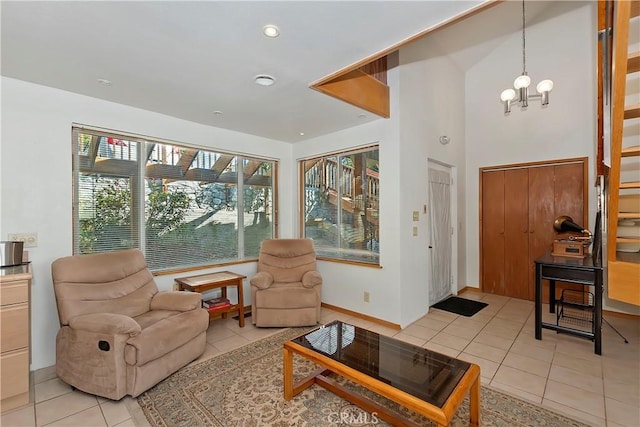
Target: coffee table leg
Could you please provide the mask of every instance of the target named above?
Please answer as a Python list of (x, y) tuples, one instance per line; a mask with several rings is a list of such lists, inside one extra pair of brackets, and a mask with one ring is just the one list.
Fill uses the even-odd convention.
[(480, 425), (480, 375), (478, 375), (476, 379), (472, 385), (470, 390), (469, 403), (470, 422), (469, 423), (470, 426), (476, 426), (476, 427)]
[(293, 353), (289, 350), (287, 348), (283, 348), (283, 352), (284, 386), (284, 396), (285, 400), (291, 400), (293, 397)]

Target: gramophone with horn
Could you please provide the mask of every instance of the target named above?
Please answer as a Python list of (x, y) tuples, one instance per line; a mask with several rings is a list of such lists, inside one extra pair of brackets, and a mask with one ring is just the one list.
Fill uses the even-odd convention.
[(564, 215), (556, 218), (553, 224), (554, 229), (559, 233), (572, 232), (581, 233), (581, 235), (570, 235), (565, 239), (556, 239), (553, 243), (552, 255), (557, 256), (583, 258), (588, 255), (588, 248), (592, 241), (592, 233), (587, 229), (575, 223), (571, 217)]

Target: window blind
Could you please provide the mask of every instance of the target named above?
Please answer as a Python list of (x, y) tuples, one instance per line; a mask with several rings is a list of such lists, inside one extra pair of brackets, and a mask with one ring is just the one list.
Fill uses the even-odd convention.
[(81, 254), (140, 247), (153, 271), (214, 264), (257, 257), (260, 241), (275, 236), (274, 205), (275, 194), (274, 179), (277, 170), (277, 162), (144, 138), (120, 137), (116, 134), (87, 129), (73, 128), (74, 163), (74, 252)]

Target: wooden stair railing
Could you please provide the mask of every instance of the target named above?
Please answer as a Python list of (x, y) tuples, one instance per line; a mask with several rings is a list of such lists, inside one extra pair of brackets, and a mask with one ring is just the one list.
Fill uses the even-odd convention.
[[(608, 277), (608, 298), (640, 306), (640, 252), (623, 252), (619, 250), (627, 245), (640, 243), (640, 236), (622, 236), (618, 221), (635, 221), (640, 219), (640, 145), (623, 147), (625, 136), (636, 139), (636, 135), (625, 135), (625, 125), (628, 121), (640, 119), (640, 105), (625, 105), (625, 98), (628, 94), (627, 81), (629, 75), (640, 72), (640, 52), (629, 52), (630, 41), (629, 36), (630, 20), (639, 19), (640, 10), (640, 1), (614, 1), (612, 81), (611, 140), (611, 164), (609, 172), (608, 199), (608, 240), (607, 245)], [(634, 132), (634, 126), (627, 126), (627, 132)]]

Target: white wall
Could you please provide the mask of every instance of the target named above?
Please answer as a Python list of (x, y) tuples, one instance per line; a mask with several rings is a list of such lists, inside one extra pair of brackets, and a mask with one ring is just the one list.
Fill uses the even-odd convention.
[[(74, 122), (236, 152), (247, 153), (279, 159), (280, 176), (292, 175), (291, 145), (276, 141), (202, 125), (142, 110), (8, 78), (2, 78), (1, 208), (0, 235), (4, 241), (10, 232), (38, 232), (38, 246), (29, 250), (33, 275), (31, 316), (32, 326), (32, 371), (55, 364), (55, 338), (58, 328), (57, 312), (51, 282), (50, 265), (54, 259), (72, 254), (72, 198), (71, 127)], [(280, 235), (287, 238), (293, 235), (293, 214), (289, 208), (294, 203), (295, 183), (287, 179), (279, 179)], [(255, 263), (236, 265), (229, 269), (248, 275), (255, 273)], [(160, 289), (171, 289), (174, 276), (161, 276), (156, 279)], [(245, 305), (250, 303), (249, 283), (245, 281)]]
[[(426, 173), (427, 157), (456, 167), (458, 181), (457, 196), (458, 289), (466, 286), (479, 287), (479, 214), (478, 169), (487, 166), (574, 157), (589, 157), (589, 222), (595, 218), (596, 203), (593, 159), (596, 143), (596, 20), (595, 2), (577, 7), (565, 3), (551, 6), (527, 26), (527, 69), (534, 82), (547, 78), (553, 79), (555, 83), (550, 105), (544, 109), (533, 100), (527, 112), (516, 109), (506, 118), (498, 98), (503, 89), (511, 86), (514, 79), (521, 71), (521, 32), (515, 32), (477, 64), (465, 71), (459, 70), (439, 47), (439, 43), (428, 37), (401, 50), (398, 67), (389, 74), (398, 78), (389, 80), (393, 105), (391, 118), (306, 141), (294, 146), (294, 159), (380, 141), (381, 181), (381, 262), (383, 269), (379, 271), (334, 263), (322, 263), (322, 273), (329, 278), (322, 294), (325, 302), (394, 322), (405, 326), (426, 312), (428, 279), (427, 258), (427, 219), (422, 208), (427, 201)], [(411, 212), (420, 211), (417, 237), (412, 237)], [(438, 141), (440, 135), (450, 135), (451, 143), (443, 147)], [(363, 290), (371, 292), (371, 303), (362, 303)], [(380, 300), (380, 294), (390, 296), (389, 300)]]
[[(465, 214), (465, 113), (464, 72), (454, 64), (433, 38), (428, 37), (401, 50), (400, 54), (401, 82), (401, 124), (400, 129), (402, 152), (402, 173), (403, 217), (408, 227), (418, 225), (418, 238), (411, 237), (411, 228), (404, 230), (405, 241), (403, 245), (407, 250), (402, 259), (402, 271), (411, 273), (402, 281), (408, 292), (402, 294), (405, 298), (403, 309), (410, 307), (409, 312), (420, 315), (424, 314), (430, 285), (429, 216), (424, 213), (424, 207), (428, 205), (428, 179), (427, 160), (431, 159), (450, 166), (454, 175), (454, 185), (451, 196), (457, 218), (452, 218), (452, 225), (455, 229), (453, 240), (453, 278), (454, 288), (459, 289), (466, 285), (464, 220)], [(413, 211), (420, 212), (420, 222), (409, 223)], [(451, 140), (446, 146), (439, 142), (440, 136), (447, 136)]]
[(578, 157), (589, 157), (589, 215), (591, 228), (594, 222), (596, 206), (594, 157), (596, 144), (597, 59), (596, 2), (553, 16), (562, 6), (560, 2), (546, 10), (550, 17), (541, 17), (527, 27), (527, 71), (532, 80), (533, 91), (538, 81), (549, 78), (555, 82), (548, 107), (542, 109), (538, 100), (531, 101), (527, 111), (520, 111), (519, 107), (513, 108), (510, 116), (505, 116), (499, 97), (502, 90), (512, 86), (513, 81), (521, 72), (521, 32), (515, 33), (466, 73), (466, 177), (467, 211), (467, 278), (469, 286), (479, 287), (479, 167)]
[[(387, 73), (391, 96), (391, 118), (378, 120), (371, 123), (309, 140), (294, 145), (293, 152), (296, 159), (372, 143), (379, 142), (381, 179), (380, 200), (380, 260), (382, 270), (330, 262), (321, 262), (319, 268), (324, 277), (323, 302), (335, 305), (405, 326), (411, 323), (428, 311), (428, 254), (427, 216), (422, 208), (427, 204), (427, 162), (430, 157), (459, 168), (459, 184), (464, 185), (464, 75), (445, 57), (431, 54), (433, 47), (425, 40), (401, 51), (398, 65)], [(464, 277), (464, 245), (460, 244), (459, 264), (460, 268), (459, 276)], [(464, 219), (464, 190), (461, 186), (457, 192), (460, 196), (459, 209)], [(444, 147), (438, 141), (439, 135), (449, 135), (452, 142)], [(464, 221), (461, 220), (459, 229), (460, 243), (464, 242)], [(370, 303), (363, 303), (363, 291), (370, 292)], [(419, 211), (419, 222), (414, 222), (411, 216), (414, 211)], [(412, 226), (418, 226), (418, 236), (412, 236)]]
[[(397, 119), (384, 120), (380, 119), (366, 124), (302, 142), (293, 145), (293, 159), (303, 159), (314, 155), (332, 152), (370, 144), (379, 143), (379, 155), (381, 176), (380, 185), (380, 227), (379, 232), (381, 244), (380, 257), (381, 269), (331, 262), (319, 261), (318, 269), (323, 276), (322, 298), (323, 302), (396, 323), (400, 323), (400, 252), (399, 225), (397, 221), (399, 214), (398, 168), (400, 152), (398, 141)], [(388, 77), (391, 84), (397, 84), (397, 73), (391, 72)], [(392, 100), (392, 118), (398, 113), (397, 102)], [(363, 296), (365, 291), (370, 292), (370, 302), (365, 304)], [(296, 204), (293, 208), (297, 217), (300, 208)], [(298, 181), (297, 175), (291, 179)], [(393, 94), (392, 99), (398, 99)]]

